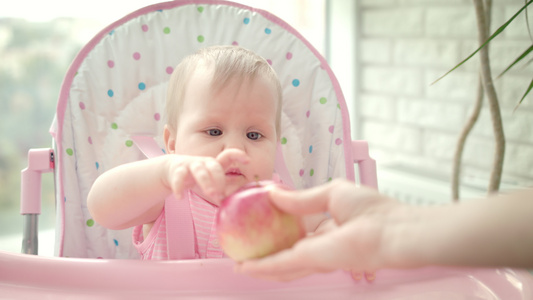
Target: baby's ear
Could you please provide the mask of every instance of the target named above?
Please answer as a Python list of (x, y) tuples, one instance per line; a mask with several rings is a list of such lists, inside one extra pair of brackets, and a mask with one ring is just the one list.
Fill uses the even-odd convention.
[(175, 153), (175, 148), (176, 136), (171, 128), (167, 125), (165, 125), (164, 130), (164, 139), (166, 151), (166, 153), (171, 154)]

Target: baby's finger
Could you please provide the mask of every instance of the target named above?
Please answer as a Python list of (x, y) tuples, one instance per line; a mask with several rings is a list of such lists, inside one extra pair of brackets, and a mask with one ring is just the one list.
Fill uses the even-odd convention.
[(227, 149), (220, 153), (215, 159), (219, 162), (223, 169), (226, 169), (234, 163), (248, 164), (250, 162), (250, 158), (249, 157), (246, 153), (241, 150), (237, 149)]
[(200, 189), (208, 196), (212, 196), (216, 193), (216, 189), (215, 184), (208, 166), (206, 165), (208, 164), (206, 160), (200, 160), (190, 163), (189, 167), (191, 174), (194, 180)]
[(220, 164), (214, 159), (209, 159), (205, 161), (205, 166), (209, 173), (211, 177), (212, 183), (211, 181), (212, 192), (211, 196), (217, 198), (223, 198), (224, 194), (225, 180), (225, 175), (224, 170)]
[(176, 199), (178, 199), (178, 200), (182, 198), (183, 192), (187, 187), (188, 183), (187, 185), (186, 181), (189, 171), (186, 166), (180, 166), (174, 170), (170, 184), (171, 184), (171, 189)]

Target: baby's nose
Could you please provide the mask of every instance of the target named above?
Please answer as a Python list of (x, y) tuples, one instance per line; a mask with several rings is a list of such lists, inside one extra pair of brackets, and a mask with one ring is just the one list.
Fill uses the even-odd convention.
[(235, 136), (228, 136), (226, 140), (224, 142), (224, 149), (236, 149), (244, 151), (245, 149), (245, 144), (243, 139), (239, 137), (234, 135)]

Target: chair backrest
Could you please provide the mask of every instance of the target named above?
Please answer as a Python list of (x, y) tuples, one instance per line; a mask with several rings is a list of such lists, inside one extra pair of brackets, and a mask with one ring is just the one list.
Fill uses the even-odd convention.
[(311, 187), (338, 177), (354, 179), (348, 111), (338, 83), (325, 59), (291, 26), (268, 12), (225, 1), (172, 1), (145, 7), (111, 24), (94, 37), (78, 54), (67, 73), (62, 86), (55, 120), (51, 130), (56, 142), (58, 170), (57, 191), (58, 214), (56, 248), (56, 255), (72, 257), (133, 258), (138, 256), (131, 244), (131, 230), (113, 231), (101, 227), (93, 221), (86, 207), (86, 197), (93, 182), (102, 173), (118, 165), (145, 158), (135, 145), (132, 136), (152, 136), (163, 149), (164, 106), (167, 82), (173, 69), (182, 58), (202, 47), (221, 44), (237, 44), (256, 52), (267, 59), (277, 72), (282, 85), (283, 101), (281, 150), (295, 188)]

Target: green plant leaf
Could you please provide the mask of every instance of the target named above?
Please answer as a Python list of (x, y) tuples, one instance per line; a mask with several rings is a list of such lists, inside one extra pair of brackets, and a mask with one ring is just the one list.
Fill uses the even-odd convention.
[(500, 74), (496, 77), (499, 78), (515, 65), (517, 63), (523, 59), (525, 57), (532, 51), (533, 51), (533, 45), (531, 45), (527, 50), (522, 53), (519, 57)]
[[(529, 35), (531, 41), (533, 42), (533, 37), (530, 29), (529, 20), (528, 10), (525, 11), (525, 16), (526, 26), (528, 31), (528, 35)], [(527, 4), (527, 0), (524, 0), (524, 3)]]
[(435, 84), (437, 82), (459, 67), (471, 58), (484, 47), (493, 39), (501, 33), (516, 17), (532, 3), (533, 3), (533, 0), (530, 0), (519, 10), (506, 22), (495, 31), (482, 45), (466, 58), (450, 70), (433, 82), (431, 85)]
[(519, 102), (516, 106), (514, 110), (516, 110), (521, 103), (522, 103), (525, 98), (529, 93), (533, 87), (533, 78), (528, 88), (522, 97)]

